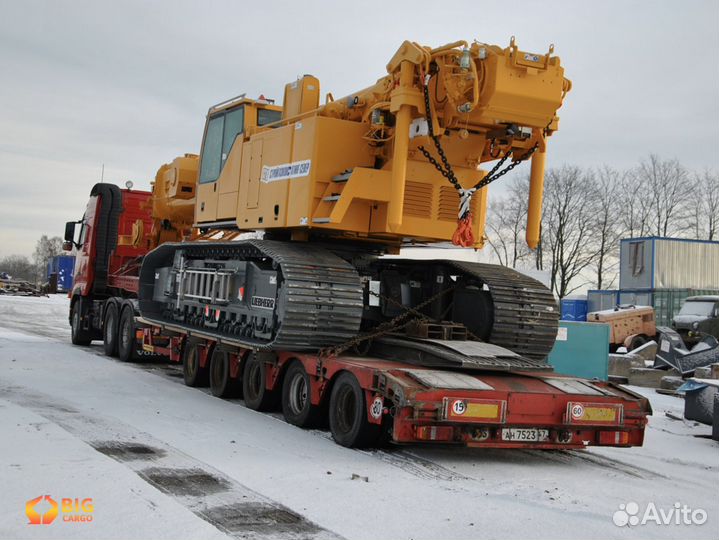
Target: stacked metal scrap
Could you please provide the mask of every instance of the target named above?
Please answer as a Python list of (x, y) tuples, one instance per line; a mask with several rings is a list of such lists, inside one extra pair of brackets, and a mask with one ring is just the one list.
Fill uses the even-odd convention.
[(28, 282), (23, 280), (17, 280), (10, 278), (0, 277), (0, 295), (33, 296), (41, 296), (45, 295), (43, 290)]

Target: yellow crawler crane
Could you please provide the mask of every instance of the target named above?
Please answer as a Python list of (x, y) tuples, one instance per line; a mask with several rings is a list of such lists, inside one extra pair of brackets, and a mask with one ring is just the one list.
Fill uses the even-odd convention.
[[(534, 249), (538, 241), (546, 140), (558, 127), (556, 112), (570, 87), (558, 57), (522, 52), (512, 39), (508, 48), (461, 41), (433, 49), (406, 41), (388, 63), (387, 74), (370, 87), (335, 101), (329, 93), (326, 104), (319, 107), (320, 89), (318, 79), (308, 75), (286, 86), (283, 109), (241, 98), (221, 104), (209, 110), (204, 140), (196, 212), (197, 222), (201, 227), (233, 226), (241, 230), (287, 230), (296, 241), (319, 235), (330, 235), (369, 240), (395, 247), (407, 239), (431, 242), (451, 240), (456, 227), (461, 195), (464, 215), (471, 208), (473, 247), (482, 248), (487, 191), (480, 183), (493, 180), (501, 168), (488, 175), (479, 166), (492, 160), (511, 164), (531, 158), (532, 166), (527, 242)], [(282, 119), (268, 124), (261, 120), (281, 111)], [(244, 117), (244, 131), (235, 141)]]
[[(556, 113), (571, 85), (551, 46), (545, 55), (520, 51), (513, 37), (508, 48), (460, 41), (432, 49), (406, 40), (387, 64), (387, 74), (370, 87), (336, 100), (329, 93), (321, 107), (319, 80), (307, 75), (285, 86), (283, 107), (263, 98), (252, 100), (243, 95), (212, 107), (208, 112), (197, 176), (194, 225), (202, 231), (198, 241), (162, 245), (144, 258), (140, 281), (140, 309), (144, 320), (199, 330), (256, 350), (316, 350), (332, 346), (341, 348), (400, 330), (414, 333), (417, 340), (438, 334), (492, 342), (531, 358), (544, 359), (553, 344), (558, 319), (554, 298), (542, 285), (505, 268), (440, 260), (421, 265), (399, 259), (378, 259), (378, 255), (397, 252), (403, 244), (449, 242), (466, 247), (482, 248), (489, 184), (524, 161), (531, 161), (527, 242), (532, 249), (538, 244), (547, 138), (559, 127)], [(238, 232), (264, 231), (264, 240), (238, 240)], [(495, 161), (490, 171), (483, 171), (480, 164)], [(403, 344), (385, 345), (396, 354)]]

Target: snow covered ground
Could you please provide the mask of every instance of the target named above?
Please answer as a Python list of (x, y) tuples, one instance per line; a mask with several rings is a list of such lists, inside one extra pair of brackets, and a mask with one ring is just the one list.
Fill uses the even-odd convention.
[[(719, 538), (719, 445), (707, 438), (709, 427), (670, 418), (666, 412), (681, 417), (683, 401), (639, 388), (650, 397), (654, 409), (644, 447), (628, 449), (597, 448), (581, 452), (506, 451), (416, 447), (396, 450), (356, 451), (336, 446), (326, 432), (302, 430), (284, 423), (280, 417), (247, 410), (240, 401), (220, 400), (200, 390), (184, 387), (178, 367), (159, 362), (127, 365), (103, 356), (100, 344), (85, 348), (70, 346), (66, 297), (44, 298), (0, 297), (0, 538), (263, 538), (435, 539), (454, 538)], [(613, 517), (623, 504), (637, 503), (640, 517), (651, 502), (666, 513), (676, 503), (707, 512), (705, 524), (615, 526)], [(63, 522), (63, 512), (51, 525), (28, 525), (25, 502), (45, 494), (56, 500), (92, 498), (91, 522)], [(51, 507), (46, 500), (36, 506), (40, 514)]]

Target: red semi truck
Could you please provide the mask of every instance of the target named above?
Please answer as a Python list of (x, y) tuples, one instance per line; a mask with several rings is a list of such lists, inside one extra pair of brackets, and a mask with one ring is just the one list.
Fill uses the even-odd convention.
[[(99, 184), (93, 188), (83, 219), (66, 225), (66, 243), (73, 242), (77, 250), (74, 285), (71, 294), (70, 322), (73, 344), (82, 345), (102, 339), (106, 354), (128, 362), (142, 354), (160, 355), (183, 366), (184, 382), (189, 386), (209, 385), (216, 397), (243, 397), (245, 406), (255, 410), (281, 409), (287, 422), (304, 428), (328, 424), (335, 442), (348, 447), (368, 447), (387, 441), (398, 444), (430, 442), (481, 447), (567, 449), (597, 445), (630, 447), (642, 444), (646, 422), (651, 409), (647, 399), (615, 384), (555, 374), (547, 365), (540, 367), (499, 346), (468, 340), (456, 345), (458, 362), (453, 368), (433, 363), (431, 349), (402, 360), (359, 353), (324, 354), (288, 351), (266, 352), (244, 348), (231, 338), (169, 324), (147, 323), (138, 312), (139, 273), (142, 258), (155, 244), (147, 233), (156, 225), (151, 211), (152, 193)], [(492, 356), (495, 368), (479, 370), (470, 368), (473, 355)], [(391, 351), (392, 336), (380, 338)], [(450, 341), (437, 347), (454, 347)]]

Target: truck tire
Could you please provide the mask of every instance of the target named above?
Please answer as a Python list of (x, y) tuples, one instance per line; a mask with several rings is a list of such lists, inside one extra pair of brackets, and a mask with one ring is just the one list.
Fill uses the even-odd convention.
[(118, 356), (118, 312), (117, 305), (113, 302), (107, 306), (104, 318), (103, 325), (103, 339), (104, 351), (107, 356), (116, 357)]
[(282, 409), (285, 420), (289, 423), (304, 428), (315, 427), (319, 422), (321, 418), (321, 407), (311, 404), (311, 383), (310, 378), (303, 364), (298, 361), (294, 361), (288, 368), (284, 376), (282, 391)]
[(137, 349), (135, 331), (135, 323), (133, 310), (129, 307), (122, 308), (118, 334), (118, 347), (119, 359), (124, 362), (129, 362), (134, 361), (137, 357)]
[(329, 409), (329, 419), (330, 429), (333, 439), (339, 444), (346, 447), (368, 448), (377, 444), (381, 431), (381, 425), (368, 423), (367, 414), (367, 409), (364, 392), (355, 376), (349, 372), (343, 372), (334, 383), (331, 395)]
[(254, 354), (250, 354), (244, 362), (242, 381), (242, 387), (245, 406), (253, 410), (260, 411), (267, 411), (276, 408), (277, 402), (277, 395), (275, 391), (266, 389), (266, 364), (262, 361)]
[(82, 328), (82, 307), (81, 302), (83, 301), (79, 298), (73, 303), (71, 314), (71, 342), (75, 345), (88, 346), (91, 342), (91, 335), (89, 331)]
[(211, 357), (209, 373), (209, 381), (211, 392), (215, 397), (228, 398), (234, 398), (241, 397), (241, 386), (239, 380), (230, 377), (230, 361), (229, 354), (216, 348)]
[(190, 341), (186, 344), (183, 356), (183, 374), (185, 385), (192, 387), (205, 387), (209, 385), (209, 371), (207, 366), (203, 367), (200, 366), (200, 347), (198, 343)]

